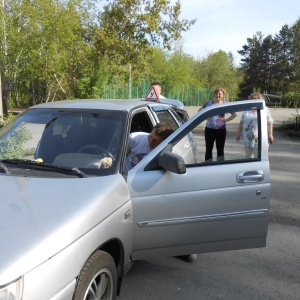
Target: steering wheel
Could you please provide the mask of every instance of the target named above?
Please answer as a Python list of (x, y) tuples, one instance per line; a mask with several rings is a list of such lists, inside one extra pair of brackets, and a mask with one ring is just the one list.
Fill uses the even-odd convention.
[(99, 157), (101, 153), (101, 156), (106, 156), (107, 150), (102, 147), (95, 144), (89, 144), (82, 147), (78, 150), (78, 153), (85, 153), (99, 155)]

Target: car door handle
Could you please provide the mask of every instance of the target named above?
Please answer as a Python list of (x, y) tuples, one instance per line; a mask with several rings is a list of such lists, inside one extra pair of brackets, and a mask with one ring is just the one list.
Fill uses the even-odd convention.
[(249, 171), (241, 172), (237, 174), (237, 182), (242, 183), (254, 183), (263, 181), (264, 177), (263, 172), (262, 170), (256, 170), (254, 171)]

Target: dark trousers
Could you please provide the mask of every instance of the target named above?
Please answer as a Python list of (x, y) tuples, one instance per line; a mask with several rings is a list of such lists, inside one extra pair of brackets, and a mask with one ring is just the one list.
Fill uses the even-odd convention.
[(212, 159), (212, 155), (214, 143), (216, 140), (217, 157), (220, 158), (224, 156), (224, 149), (226, 137), (226, 129), (217, 129), (205, 128), (205, 138), (206, 146), (205, 159), (206, 161)]

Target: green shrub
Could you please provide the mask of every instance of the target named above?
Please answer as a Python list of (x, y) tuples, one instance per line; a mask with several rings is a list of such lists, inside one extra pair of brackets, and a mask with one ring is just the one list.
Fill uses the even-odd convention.
[(281, 131), (285, 133), (287, 135), (293, 137), (300, 138), (300, 115), (298, 112), (298, 108), (297, 110), (297, 114), (293, 115), (294, 116), (276, 126), (276, 129)]
[(7, 123), (14, 118), (15, 118), (15, 115), (12, 113), (8, 113), (8, 115), (6, 116), (2, 116), (4, 117), (0, 118), (0, 128), (1, 128)]

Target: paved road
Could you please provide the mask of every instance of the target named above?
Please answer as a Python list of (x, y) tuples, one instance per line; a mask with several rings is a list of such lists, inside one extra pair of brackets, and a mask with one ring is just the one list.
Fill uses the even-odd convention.
[[(300, 202), (299, 198), (300, 188), (300, 142), (283, 136), (275, 131), (275, 141), (269, 148), (272, 187), (271, 200), (269, 230), (266, 248), (215, 253), (201, 254), (196, 262), (188, 263), (172, 257), (154, 259), (136, 262), (134, 266), (124, 278), (122, 287), (120, 300), (176, 300), (215, 299), (246, 300), (289, 299), (293, 300), (300, 299)], [(281, 111), (272, 109), (271, 112), (275, 121), (287, 120), (296, 110)]]

